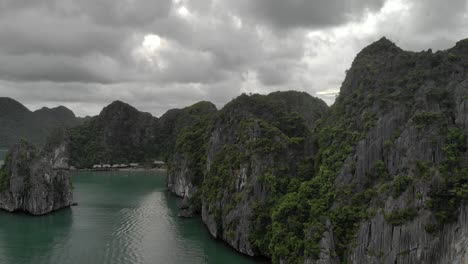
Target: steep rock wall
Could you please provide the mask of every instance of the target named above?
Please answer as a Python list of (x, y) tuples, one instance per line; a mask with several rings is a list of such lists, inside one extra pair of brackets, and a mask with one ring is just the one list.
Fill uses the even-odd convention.
[(2, 177), (2, 181), (0, 193), (0, 208), (11, 212), (18, 211), (26, 212), (33, 215), (42, 215), (71, 205), (72, 201), (72, 187), (70, 178), (68, 174), (68, 155), (65, 143), (56, 146), (48, 151), (39, 151), (32, 145), (26, 142), (22, 142), (13, 146), (7, 155), (7, 159), (5, 164), (1, 171)]
[[(287, 92), (285, 93), (276, 93), (266, 96), (241, 96), (224, 107), (216, 117), (208, 144), (206, 170), (202, 191), (202, 218), (213, 236), (223, 240), (240, 252), (253, 256), (260, 255), (267, 255), (267, 246), (262, 242), (269, 224), (263, 217), (268, 214), (273, 201), (286, 192), (289, 182), (302, 177), (301, 169), (308, 163), (313, 167), (313, 161), (316, 151), (311, 131), (315, 125), (315, 121), (326, 113), (327, 107), (322, 101), (301, 93)], [(302, 97), (302, 103), (298, 103), (297, 96)], [(303, 116), (301, 112), (308, 112)]]
[[(349, 263), (468, 263), (466, 188), (468, 180), (467, 125), (467, 103), (468, 95), (467, 70), (468, 62), (467, 41), (462, 41), (448, 51), (435, 53), (427, 52), (416, 53), (404, 52), (387, 40), (383, 39), (367, 48), (358, 56), (342, 88), (341, 96), (357, 98), (365, 91), (364, 95), (373, 99), (361, 112), (371, 111), (375, 114), (372, 125), (363, 139), (358, 141), (353, 151), (347, 158), (335, 181), (336, 186), (352, 186), (354, 192), (362, 192), (373, 188), (374, 194), (368, 204), (368, 215), (359, 226), (354, 241), (348, 245), (348, 251), (344, 256)], [(360, 68), (364, 63), (371, 66), (372, 74)], [(319, 260), (308, 258), (305, 263), (324, 263)], [(328, 243), (323, 249), (327, 253), (335, 245)], [(373, 89), (361, 90), (363, 82)], [(334, 206), (341, 206), (344, 202), (337, 200)], [(397, 80), (404, 80), (399, 85), (392, 83)], [(337, 101), (338, 106), (346, 101)]]

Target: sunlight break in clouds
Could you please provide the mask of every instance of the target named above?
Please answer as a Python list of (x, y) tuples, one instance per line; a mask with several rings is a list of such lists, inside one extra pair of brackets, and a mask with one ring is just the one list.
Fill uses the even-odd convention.
[(159, 69), (164, 69), (165, 66), (161, 58), (158, 57), (158, 52), (164, 47), (162, 46), (168, 44), (157, 35), (153, 34), (149, 34), (144, 36), (143, 40), (140, 46), (136, 50), (136, 57), (144, 59), (152, 68)]

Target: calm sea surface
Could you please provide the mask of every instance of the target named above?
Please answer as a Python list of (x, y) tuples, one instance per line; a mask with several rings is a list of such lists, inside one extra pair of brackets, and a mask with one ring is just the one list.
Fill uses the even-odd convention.
[(3, 161), (6, 155), (7, 151), (7, 149), (0, 149), (0, 166), (3, 165)]
[(237, 253), (210, 236), (200, 219), (182, 219), (177, 216), (180, 200), (165, 191), (163, 173), (153, 172), (77, 172), (73, 174), (74, 194), (78, 206), (56, 212), (47, 216), (37, 217), (0, 212), (0, 264), (65, 264), (69, 263), (84, 264), (120, 264), (159, 263), (163, 264), (180, 263), (205, 263), (240, 264), (256, 262)]

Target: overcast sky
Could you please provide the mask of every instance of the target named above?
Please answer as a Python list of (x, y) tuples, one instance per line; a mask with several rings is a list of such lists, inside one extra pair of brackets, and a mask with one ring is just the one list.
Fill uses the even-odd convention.
[(201, 100), (209, 100), (220, 107), (241, 93), (266, 93), (279, 90), (301, 90), (323, 99), (331, 104), (355, 55), (364, 47), (385, 35), (402, 48), (409, 50), (446, 49), (454, 46), (455, 42), (468, 36), (467, 0), (227, 0), (0, 0), (0, 95), (14, 98), (32, 109), (62, 105), (67, 106), (80, 116), (98, 114), (102, 107), (117, 99), (130, 103), (139, 109), (159, 116), (170, 108), (183, 107)]

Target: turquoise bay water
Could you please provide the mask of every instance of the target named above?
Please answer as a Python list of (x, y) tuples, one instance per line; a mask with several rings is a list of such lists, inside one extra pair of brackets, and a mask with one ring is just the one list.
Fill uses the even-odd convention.
[(200, 219), (184, 219), (177, 217), (180, 200), (164, 190), (164, 174), (156, 172), (78, 172), (73, 175), (75, 201), (80, 205), (45, 216), (37, 217), (0, 212), (0, 264), (7, 264), (95, 264), (146, 264), (159, 263), (163, 264), (198, 263), (248, 264), (256, 261), (239, 254), (210, 236)]
[(0, 147), (0, 160), (4, 160), (4, 156), (5, 157), (8, 150), (6, 149), (1, 149)]
[(8, 150), (6, 149), (1, 149), (0, 147), (0, 168), (2, 164), (3, 166), (3, 161), (5, 157)]

